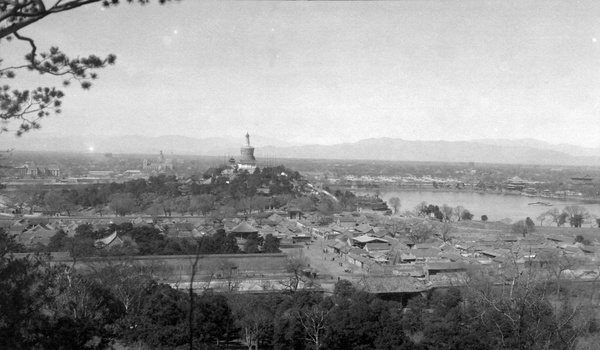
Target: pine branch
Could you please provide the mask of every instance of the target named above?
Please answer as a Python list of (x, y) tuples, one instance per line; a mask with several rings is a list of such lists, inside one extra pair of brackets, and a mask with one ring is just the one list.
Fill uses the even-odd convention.
[[(38, 49), (33, 38), (21, 35), (19, 30), (28, 26), (43, 18), (53, 14), (69, 11), (92, 3), (101, 2), (104, 7), (117, 6), (120, 0), (58, 0), (48, 8), (42, 0), (0, 0), (0, 39), (5, 38), (9, 41), (13, 36), (18, 40), (27, 42), (30, 47), (30, 51), (25, 57), (27, 64), (0, 68), (0, 79), (5, 78), (11, 79), (15, 77), (15, 71), (25, 69), (64, 78), (63, 85), (68, 86), (74, 80), (78, 82), (83, 89), (89, 89), (92, 85), (91, 81), (98, 77), (94, 70), (103, 68), (115, 64), (116, 56), (111, 54), (103, 58), (93, 55), (71, 59), (57, 47), (51, 47), (48, 52), (38, 53)], [(59, 113), (64, 94), (55, 88), (42, 87), (32, 90), (11, 90), (9, 85), (0, 86), (0, 133), (8, 131), (7, 124), (12, 120), (20, 120), (21, 124), (16, 132), (17, 137), (30, 130), (40, 128), (39, 120), (52, 112)], [(129, 3), (136, 2), (143, 5), (151, 0), (125, 0)], [(161, 5), (170, 0), (158, 0)]]

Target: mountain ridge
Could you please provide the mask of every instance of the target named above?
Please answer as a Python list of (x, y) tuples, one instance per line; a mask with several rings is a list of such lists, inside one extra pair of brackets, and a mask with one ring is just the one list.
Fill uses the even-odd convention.
[[(327, 146), (315, 145), (299, 147), (290, 147), (283, 149), (264, 148), (266, 153), (279, 157), (284, 157), (288, 154), (293, 154), (295, 158), (353, 159), (374, 160), (406, 161), (466, 162), (522, 164), (596, 166), (600, 166), (600, 149), (598, 152), (599, 156), (592, 157), (586, 156), (574, 156), (563, 152), (516, 145), (506, 146), (491, 145), (468, 141), (409, 141), (398, 139), (389, 139), (380, 138), (363, 140), (352, 144), (343, 144)], [(287, 153), (281, 153), (282, 149)]]
[(558, 144), (554, 144), (535, 139), (527, 138), (525, 139), (518, 139), (514, 140), (504, 139), (476, 139), (471, 141), (475, 142), (501, 146), (506, 145), (517, 145), (536, 148), (552, 150), (577, 156), (590, 156), (588, 157), (600, 156), (600, 148), (589, 148), (562, 143)]

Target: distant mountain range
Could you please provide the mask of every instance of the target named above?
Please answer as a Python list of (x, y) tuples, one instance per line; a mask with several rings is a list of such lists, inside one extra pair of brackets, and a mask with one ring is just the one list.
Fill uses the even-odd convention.
[[(352, 143), (329, 145), (304, 145), (291, 143), (268, 137), (252, 135), (251, 142), (256, 149), (255, 154), (258, 160), (268, 157), (289, 158), (338, 159), (408, 161), (499, 163), (559, 165), (600, 166), (600, 148), (586, 148), (563, 144), (558, 145), (532, 139), (507, 140), (503, 139), (490, 139), (467, 141), (413, 141), (389, 138), (371, 138)], [(174, 135), (155, 137), (140, 136), (136, 135), (113, 137), (71, 135), (63, 137), (51, 137), (29, 134), (17, 139), (7, 135), (0, 137), (0, 148), (4, 149), (13, 148), (17, 151), (60, 151), (89, 152), (92, 147), (94, 152), (102, 153), (111, 152), (117, 154), (156, 154), (161, 150), (167, 155), (238, 156), (240, 147), (244, 144), (244, 138), (219, 137), (200, 139)]]
[(515, 140), (501, 139), (480, 139), (476, 140), (473, 140), (473, 142), (481, 143), (490, 145), (516, 147), (517, 146), (541, 149), (554, 151), (580, 157), (596, 157), (600, 156), (600, 148), (585, 148), (567, 144), (553, 144), (534, 139), (519, 139)]
[(412, 161), (498, 163), (525, 164), (600, 166), (600, 149), (590, 149), (573, 146), (563, 147), (531, 139), (536, 142), (522, 142), (528, 140), (517, 140), (513, 142), (508, 140), (446, 141), (412, 141), (388, 138), (373, 138), (351, 143), (326, 146), (318, 145), (298, 146), (281, 148), (273, 147), (263, 147), (260, 152), (278, 157), (309, 158), (340, 159), (358, 159)]

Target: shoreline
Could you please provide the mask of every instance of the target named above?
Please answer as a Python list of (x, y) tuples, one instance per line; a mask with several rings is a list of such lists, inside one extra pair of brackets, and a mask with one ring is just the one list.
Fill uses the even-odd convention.
[(600, 198), (587, 198), (576, 196), (554, 197), (547, 197), (538, 195), (532, 196), (523, 194), (517, 191), (491, 190), (481, 190), (469, 188), (458, 189), (454, 188), (434, 188), (430, 187), (426, 188), (419, 188), (399, 186), (373, 186), (359, 187), (343, 185), (335, 185), (336, 188), (345, 188), (353, 192), (374, 192), (378, 190), (384, 193), (389, 192), (437, 192), (460, 193), (475, 193), (483, 195), (488, 194), (512, 196), (522, 196), (531, 198), (533, 200), (541, 199), (542, 200), (555, 200), (569, 202), (579, 202), (589, 204), (600, 204)]

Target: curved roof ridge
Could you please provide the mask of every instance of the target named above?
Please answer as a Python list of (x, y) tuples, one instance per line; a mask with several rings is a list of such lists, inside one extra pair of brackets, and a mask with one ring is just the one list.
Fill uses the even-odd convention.
[(115, 231), (115, 232), (108, 236), (104, 238), (96, 240), (94, 243), (94, 245), (98, 247), (102, 247), (107, 245), (111, 243), (112, 241), (116, 239), (117, 235), (117, 231)]

